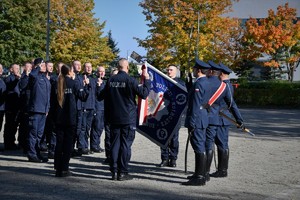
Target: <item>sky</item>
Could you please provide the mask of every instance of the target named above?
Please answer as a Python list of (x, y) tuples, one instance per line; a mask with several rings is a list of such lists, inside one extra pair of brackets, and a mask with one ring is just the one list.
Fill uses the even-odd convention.
[[(127, 57), (134, 51), (143, 56), (147, 55), (146, 54), (146, 50), (142, 47), (138, 47), (138, 43), (132, 38), (135, 37), (142, 39), (145, 39), (148, 35), (148, 28), (146, 20), (145, 22), (145, 17), (142, 13), (142, 8), (138, 5), (141, 0), (95, 0), (95, 6), (94, 11), (96, 19), (97, 18), (102, 22), (106, 21), (106, 25), (104, 31), (105, 36), (110, 29), (112, 32), (112, 36), (120, 50), (120, 57)], [(250, 16), (259, 18), (266, 17), (269, 9), (277, 10), (278, 5), (283, 5), (287, 2), (289, 2), (289, 6), (292, 7), (297, 8), (297, 13), (300, 18), (300, 0), (241, 0), (237, 3), (234, 3), (233, 7), (234, 11), (230, 16), (242, 18), (247, 18)]]

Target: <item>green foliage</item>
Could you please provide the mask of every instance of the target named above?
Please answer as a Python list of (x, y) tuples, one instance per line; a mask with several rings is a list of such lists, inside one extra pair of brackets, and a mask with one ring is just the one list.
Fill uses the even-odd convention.
[(0, 3), (0, 61), (3, 65), (7, 66), (12, 63), (22, 63), (36, 57), (40, 57), (45, 55), (46, 39), (46, 11), (47, 7), (46, 0), (1, 0)]
[(118, 54), (120, 53), (120, 51), (118, 47), (117, 49), (117, 44), (113, 38), (112, 39), (112, 34), (111, 29), (108, 33), (108, 45), (111, 49), (113, 54), (114, 54), (114, 58), (113, 61), (112, 61), (108, 64), (113, 67), (117, 67), (118, 63), (118, 61), (120, 58)]
[(239, 87), (235, 91), (235, 99), (238, 105), (250, 106), (279, 107), (285, 108), (286, 107), (296, 108), (300, 108), (300, 83), (292, 83), (285, 81), (270, 81), (266, 82), (244, 82), (240, 83)]

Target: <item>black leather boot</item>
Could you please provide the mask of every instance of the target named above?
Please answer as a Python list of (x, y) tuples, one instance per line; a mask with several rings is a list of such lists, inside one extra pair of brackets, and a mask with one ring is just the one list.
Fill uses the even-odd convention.
[(210, 174), (209, 174), (212, 161), (213, 157), (213, 150), (209, 150), (208, 152), (207, 150), (207, 157), (206, 170), (206, 174), (205, 178), (206, 176), (206, 181), (209, 181), (210, 179)]
[(191, 179), (187, 182), (182, 183), (182, 185), (195, 186), (200, 186), (205, 185), (206, 181), (206, 162), (207, 158), (206, 157), (206, 153), (204, 152), (202, 153), (196, 153), (195, 156), (195, 172)]
[(213, 173), (209, 176), (217, 178), (223, 177), (227, 177), (228, 173), (227, 173), (229, 157), (229, 150), (227, 149), (225, 150), (218, 148), (218, 170), (214, 173)]

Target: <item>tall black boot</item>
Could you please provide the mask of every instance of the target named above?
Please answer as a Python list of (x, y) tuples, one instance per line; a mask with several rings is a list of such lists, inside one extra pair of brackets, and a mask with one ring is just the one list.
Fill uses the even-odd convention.
[(227, 173), (229, 157), (229, 150), (227, 149), (224, 150), (220, 148), (218, 148), (218, 170), (214, 173), (213, 173), (209, 176), (214, 177), (227, 177), (228, 173)]
[(190, 178), (188, 182), (181, 183), (184, 185), (199, 186), (205, 185), (206, 181), (206, 159), (207, 161), (206, 153), (204, 152), (202, 153), (195, 153), (195, 172), (191, 179)]
[(206, 181), (209, 181), (210, 179), (210, 174), (209, 174), (212, 161), (213, 157), (213, 150), (209, 150), (208, 152), (207, 150), (207, 155), (206, 170)]

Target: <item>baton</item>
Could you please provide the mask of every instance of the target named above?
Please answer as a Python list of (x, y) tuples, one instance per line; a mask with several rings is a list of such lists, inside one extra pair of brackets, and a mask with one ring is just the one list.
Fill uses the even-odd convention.
[[(233, 119), (228, 116), (222, 112), (221, 111), (219, 112), (221, 116), (225, 117), (227, 119), (239, 128), (240, 128), (240, 125), (236, 122), (237, 121)], [(248, 129), (244, 127), (243, 129), (242, 127), (242, 131), (247, 133), (252, 136), (255, 136), (255, 134), (253, 133)]]
[(187, 142), (186, 143), (185, 158), (185, 173), (187, 173), (187, 163), (188, 149), (190, 138), (190, 133), (188, 132)]

